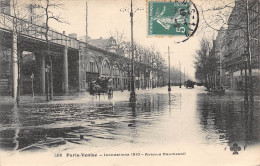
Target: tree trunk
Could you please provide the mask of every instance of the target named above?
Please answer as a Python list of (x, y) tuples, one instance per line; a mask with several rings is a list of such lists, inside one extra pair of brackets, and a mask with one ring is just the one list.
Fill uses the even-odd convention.
[(249, 82), (249, 91), (250, 101), (252, 102), (254, 101), (253, 96), (253, 90), (252, 73), (252, 55), (250, 47), (250, 29), (249, 25), (250, 27), (249, 12), (249, 0), (246, 0), (246, 21), (247, 19), (246, 28), (246, 35), (247, 45), (248, 61), (248, 66)]
[(17, 34), (15, 30), (13, 32), (13, 46), (12, 50), (13, 66), (13, 90), (14, 104), (18, 104), (19, 99), (18, 92), (18, 53), (17, 48), (18, 50), (17, 41)]
[(21, 84), (22, 86), (21, 81), (21, 75), (22, 61), (22, 52), (19, 48), (18, 53), (18, 83), (17, 92), (18, 90), (17, 95), (17, 104), (19, 104), (21, 91)]

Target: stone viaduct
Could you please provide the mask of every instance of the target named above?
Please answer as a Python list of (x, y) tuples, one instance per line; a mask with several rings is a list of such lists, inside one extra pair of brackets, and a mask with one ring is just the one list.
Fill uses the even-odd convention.
[[(86, 91), (88, 87), (89, 82), (98, 78), (99, 77), (111, 78), (113, 81), (113, 89), (124, 90), (129, 88), (130, 74), (129, 70), (130, 59), (99, 47), (82, 42), (77, 39), (55, 31), (50, 30), (48, 34), (50, 45), (51, 59), (53, 66), (53, 83), (54, 94), (65, 93), (72, 91)], [(1, 13), (0, 28), (0, 34), (1, 38), (0, 45), (0, 61), (1, 65), (0, 76), (0, 93), (7, 93), (12, 91), (13, 77), (14, 72), (13, 71), (15, 60), (13, 56), (16, 48), (17, 49), (20, 78), (20, 85), (22, 93), (31, 93), (31, 86), (33, 85), (36, 92), (40, 94), (45, 94), (46, 92), (47, 81), (46, 66), (50, 65), (50, 60), (46, 55), (45, 39), (44, 36), (45, 28), (43, 27), (32, 24), (24, 20), (18, 20), (19, 24), (14, 25), (13, 20), (18, 19), (9, 15)], [(135, 68), (136, 88), (149, 88), (166, 85), (166, 80), (165, 73), (158, 63), (151, 64), (139, 62), (135, 61)], [(16, 37), (14, 35), (14, 27), (19, 30)]]

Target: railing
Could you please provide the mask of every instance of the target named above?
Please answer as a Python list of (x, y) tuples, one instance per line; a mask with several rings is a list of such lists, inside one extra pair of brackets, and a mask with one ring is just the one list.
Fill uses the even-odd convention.
[[(0, 13), (0, 28), (3, 29), (7, 30), (11, 32), (15, 29), (17, 29), (17, 32), (25, 36), (26, 36), (42, 40), (46, 40), (45, 39), (46, 28), (38, 25), (33, 24), (29, 22), (4, 13)], [(78, 40), (57, 32), (50, 29), (48, 32), (48, 38), (50, 42), (61, 45), (71, 47), (69, 48), (79, 49), (79, 42)]]

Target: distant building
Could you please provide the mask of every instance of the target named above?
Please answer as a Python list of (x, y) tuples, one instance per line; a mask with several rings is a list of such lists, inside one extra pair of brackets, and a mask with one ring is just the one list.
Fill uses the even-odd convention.
[(117, 53), (118, 47), (118, 46), (115, 39), (113, 37), (107, 38), (109, 39), (104, 39), (101, 37), (98, 39), (93, 39), (89, 40), (89, 44), (91, 44), (97, 47), (105, 49), (109, 51), (110, 52), (112, 52)]
[[(82, 42), (86, 42), (86, 36), (84, 35), (85, 36), (81, 36), (77, 39)], [(88, 41), (92, 39), (88, 36), (87, 41), (88, 39)]]
[(3, 13), (10, 14), (11, 10), (10, 12), (10, 0), (0, 0), (0, 12)]
[(74, 38), (72, 39), (77, 39), (77, 34), (76, 33), (73, 33), (69, 34), (69, 37)]
[(258, 0), (250, 0), (252, 1), (249, 6), (250, 8), (250, 12), (249, 10), (250, 16), (249, 14), (250, 20), (250, 24), (251, 42), (251, 46), (252, 60), (253, 74), (256, 75), (260, 75), (260, 60), (259, 56), (260, 48), (260, 28), (260, 1)]
[[(17, 3), (15, 7), (15, 9), (12, 9), (12, 7), (11, 0), (0, 0), (0, 9), (1, 13), (4, 13), (10, 15), (14, 15), (12, 14), (12, 10), (15, 10), (19, 11), (20, 12), (16, 12), (16, 16), (27, 21), (28, 21), (33, 24), (40, 25), (40, 26), (44, 25), (44, 11), (41, 9), (35, 7), (38, 5), (39, 1), (35, 0), (31, 0), (26, 2), (24, 0), (23, 4), (19, 4), (19, 1), (17, 1)], [(27, 10), (24, 10), (25, 8)], [(23, 10), (21, 10), (22, 8)]]

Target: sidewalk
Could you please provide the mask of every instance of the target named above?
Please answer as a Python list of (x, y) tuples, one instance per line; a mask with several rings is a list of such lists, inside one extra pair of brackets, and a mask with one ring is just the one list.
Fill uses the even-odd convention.
[[(33, 97), (30, 95), (22, 95), (21, 94), (19, 103), (21, 104), (38, 103), (48, 103), (46, 99), (46, 96), (44, 95), (36, 95)], [(53, 96), (53, 101), (48, 101), (50, 102), (62, 100), (67, 100), (72, 99), (78, 96), (79, 94), (80, 93), (88, 93), (86, 92), (81, 92), (72, 94), (71, 94), (59, 96)], [(14, 100), (12, 96), (0, 96), (0, 104), (13, 104), (14, 102)]]
[[(106, 94), (101, 94), (100, 97), (97, 95), (93, 96), (88, 93), (90, 92), (76, 92), (60, 95), (62, 94), (53, 96), (53, 100), (48, 102), (47, 103), (46, 96), (40, 95), (35, 95), (34, 98), (30, 95), (21, 95), (19, 104), (44, 104), (48, 104), (70, 103), (83, 103), (91, 101), (109, 101), (107, 100), (116, 101), (124, 101), (128, 102), (129, 101), (130, 91), (126, 90), (122, 91), (118, 90), (117, 91), (113, 91), (113, 97), (112, 99), (108, 99), (108, 95)], [(10, 96), (0, 96), (0, 105), (2, 104), (6, 104), (10, 105), (14, 103), (13, 98)], [(145, 89), (139, 89), (141, 90), (136, 89), (136, 95), (143, 93), (154, 93), (151, 91), (156, 91), (164, 89), (166, 87), (161, 87), (163, 88)]]
[[(34, 104), (47, 103), (52, 104), (68, 102), (72, 103), (77, 102), (83, 102), (96, 100), (100, 101), (104, 101), (108, 100), (108, 95), (106, 94), (101, 94), (100, 97), (97, 95), (93, 96), (88, 93), (90, 92), (74, 92), (76, 93), (72, 93), (61, 95), (53, 96), (53, 100), (48, 102), (46, 99), (46, 96), (42, 95), (36, 95), (33, 97), (30, 95), (21, 95), (20, 98), (19, 104)], [(126, 90), (122, 92), (120, 91), (114, 91), (113, 94), (113, 98), (110, 100), (120, 100), (124, 99), (128, 101), (129, 99), (130, 92)], [(14, 100), (13, 100), (12, 96), (0, 96), (0, 106), (1, 104), (5, 104), (9, 105), (14, 104)]]

